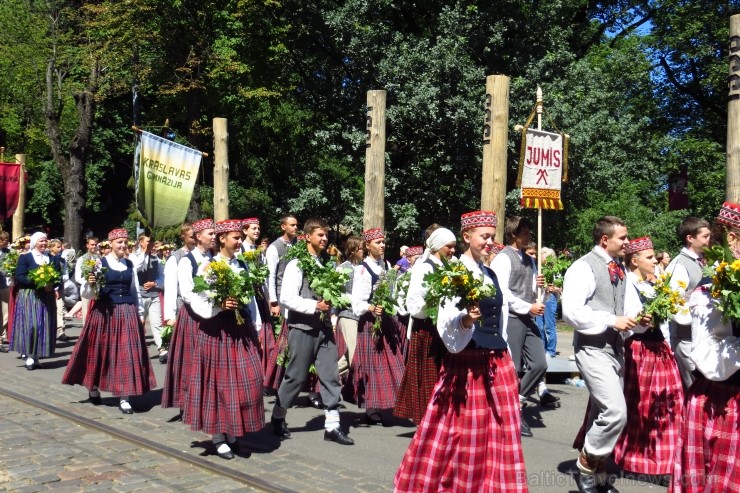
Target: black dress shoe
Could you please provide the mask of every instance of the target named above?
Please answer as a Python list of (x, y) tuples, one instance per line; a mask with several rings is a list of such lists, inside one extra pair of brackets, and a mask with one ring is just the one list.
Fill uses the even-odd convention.
[(284, 419), (280, 419), (272, 418), (271, 421), (271, 426), (272, 424), (274, 434), (282, 438), (290, 438), (291, 434), (289, 430), (286, 422)]
[(541, 405), (551, 405), (561, 400), (560, 399), (559, 397), (555, 396), (548, 392), (547, 392), (541, 396), (539, 400)]
[(371, 414), (366, 413), (365, 415), (365, 419), (366, 423), (367, 424), (371, 426), (378, 425), (383, 426), (383, 419), (381, 415), (376, 412)]
[(61, 334), (57, 336), (57, 340), (64, 342), (65, 342), (69, 341), (69, 337), (64, 333)]
[(133, 414), (133, 410), (131, 407), (127, 408), (123, 408), (121, 404), (119, 404), (119, 410), (124, 414)]
[(580, 472), (576, 474), (576, 484), (578, 488), (580, 493), (602, 493), (599, 487), (596, 476), (592, 474), (584, 474)]
[(89, 402), (93, 404), (94, 405), (99, 405), (102, 403), (102, 399), (100, 395), (94, 396), (89, 393)]
[(30, 370), (34, 370), (36, 369), (36, 365), (34, 364), (24, 364), (25, 368), (30, 371)]
[(227, 442), (227, 444), (234, 454), (238, 454), (240, 450), (240, 446), (238, 441), (233, 441), (235, 442)]
[[(223, 459), (228, 460), (230, 460), (234, 458), (234, 452), (229, 448), (228, 450), (223, 452), (219, 451), (219, 448), (225, 443), (221, 442), (223, 443), (216, 444), (216, 451), (217, 455)], [(230, 445), (231, 444), (227, 445), (230, 447)]]
[(599, 485), (598, 489), (599, 493), (619, 493), (619, 492), (613, 485), (609, 479), (607, 479), (605, 483), (600, 485)]
[(309, 398), (308, 398), (310, 406), (316, 409), (321, 409), (322, 411), (325, 407), (320, 397), (316, 396), (309, 396)]
[(9, 350), (8, 349), (5, 345), (0, 345), (0, 353), (8, 353)]
[(520, 423), (520, 435), (524, 437), (531, 437), (534, 435), (533, 434), (527, 422), (526, 421), (523, 416), (521, 416)]
[(335, 428), (334, 430), (330, 431), (325, 431), (324, 436), (324, 441), (333, 441), (339, 444), (344, 445), (353, 445), (354, 441), (349, 437), (339, 428)]

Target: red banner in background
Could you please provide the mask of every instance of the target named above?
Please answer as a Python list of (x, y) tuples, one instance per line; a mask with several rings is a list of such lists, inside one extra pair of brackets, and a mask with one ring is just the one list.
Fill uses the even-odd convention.
[(0, 163), (0, 216), (4, 219), (12, 217), (18, 205), (19, 197), (19, 182), (21, 167), (19, 164), (11, 163)]

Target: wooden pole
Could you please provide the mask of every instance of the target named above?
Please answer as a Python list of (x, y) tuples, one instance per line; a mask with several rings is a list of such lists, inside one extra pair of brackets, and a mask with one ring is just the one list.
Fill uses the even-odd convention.
[[(510, 80), (508, 76), (500, 75), (486, 76), (486, 89), (484, 113), (483, 140), (481, 209), (495, 211), (502, 222), (505, 215), (505, 206), (507, 171), (506, 163), (507, 159), (508, 126), (509, 116), (509, 90)], [(504, 227), (498, 227), (496, 234), (496, 242), (503, 243)]]
[(373, 228), (384, 228), (385, 166), (385, 143), (386, 139), (385, 130), (386, 90), (372, 90), (367, 92), (366, 147), (365, 186), (363, 221), (363, 226), (365, 230)]
[(228, 185), (229, 172), (228, 151), (228, 140), (227, 119), (223, 118), (213, 118), (214, 142), (214, 189), (213, 193), (214, 207), (214, 221), (221, 221), (229, 218), (229, 208)]
[[(537, 265), (538, 273), (542, 273), (542, 259), (541, 255), (542, 243), (542, 221), (543, 223), (542, 209), (541, 204), (538, 208), (537, 237)], [(543, 96), (541, 88), (537, 85), (536, 96), (537, 130), (542, 130)], [(537, 289), (538, 294), (537, 298), (539, 302), (543, 302), (544, 292), (543, 288), (539, 287)]]
[(25, 168), (26, 160), (26, 154), (16, 154), (15, 158), (20, 167), (19, 178), (19, 188), (18, 205), (14, 214), (13, 213), (12, 239), (15, 240), (23, 235), (25, 210), (26, 196)]
[(736, 203), (740, 201), (740, 14), (731, 16), (730, 23), (729, 76), (727, 140), (726, 149), (726, 200)]

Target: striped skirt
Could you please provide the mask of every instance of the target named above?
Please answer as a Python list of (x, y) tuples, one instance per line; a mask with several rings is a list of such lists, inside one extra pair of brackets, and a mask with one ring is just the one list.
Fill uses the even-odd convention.
[(630, 338), (625, 343), (625, 355), (624, 392), (628, 410), (626, 426), (614, 450), (614, 458), (617, 465), (624, 470), (639, 474), (656, 475), (666, 475), (672, 473), (682, 419), (683, 405), (683, 389), (680, 374), (672, 352), (666, 341), (643, 341)]
[(28, 289), (19, 289), (14, 303), (13, 318), (13, 328), (9, 337), (9, 343), (10, 350), (15, 351), (21, 354), (31, 355), (41, 358), (54, 356), (56, 346), (56, 304), (54, 292), (46, 292), (42, 290)]
[(674, 463), (672, 485), (668, 490), (672, 493), (695, 493), (740, 492), (740, 387), (712, 381), (699, 375), (687, 392), (683, 422)]
[(8, 304), (8, 321), (6, 339), (10, 341), (12, 333), (13, 321), (15, 310), (15, 304), (18, 292), (18, 288), (15, 284), (10, 288), (10, 292)]
[(169, 345), (167, 366), (161, 404), (162, 408), (182, 408), (190, 376), (192, 363), (196, 350), (199, 317), (195, 316), (187, 303), (178, 310), (177, 319)]
[(518, 394), (518, 379), (508, 350), (465, 350), (460, 353), (447, 355), (444, 360), (439, 379), (422, 420), (405, 454), (394, 481), (396, 492), (527, 492), (528, 488), (520, 435), (520, 418)]
[(156, 380), (146, 346), (144, 328), (140, 321), (136, 305), (130, 304), (112, 304), (108, 302), (96, 301), (89, 312), (84, 326), (66, 368), (62, 383), (71, 385), (79, 384), (89, 389), (98, 388), (102, 391), (110, 392), (117, 396), (140, 395), (156, 387)]
[(369, 409), (388, 409), (393, 408), (405, 368), (401, 344), (401, 339), (406, 335), (400, 333), (399, 325), (395, 317), (383, 315), (381, 326), (381, 333), (379, 337), (373, 336), (373, 325), (375, 318), (372, 314), (365, 314), (360, 319), (358, 325), (357, 344), (348, 379), (349, 390), (345, 392), (358, 407)]
[(250, 320), (238, 326), (233, 312), (222, 312), (214, 317), (200, 322), (189, 383), (183, 409), (183, 421), (195, 431), (202, 431), (209, 434), (226, 433), (239, 437), (249, 432), (255, 432), (264, 428), (263, 375), (257, 347), (257, 336)]
[(415, 319), (413, 323), (411, 336), (405, 370), (394, 408), (393, 414), (399, 417), (410, 419), (419, 424), (426, 410), (428, 402), (439, 379), (439, 373), (443, 357), (447, 352), (432, 320), (428, 318), (423, 320)]
[(286, 350), (288, 346), (288, 329), (287, 322), (284, 318), (279, 333), (275, 341), (275, 348), (274, 353), (275, 357), (274, 362), (265, 366), (264, 377), (264, 384), (265, 388), (277, 391), (285, 373), (285, 365), (287, 365), (287, 361), (283, 361), (281, 365), (277, 359), (284, 358)]

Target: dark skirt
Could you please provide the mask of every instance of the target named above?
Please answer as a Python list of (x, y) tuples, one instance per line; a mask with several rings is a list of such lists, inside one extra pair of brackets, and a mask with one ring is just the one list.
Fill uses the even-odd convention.
[(395, 476), (395, 492), (527, 492), (528, 488), (520, 435), (520, 417), (518, 393), (518, 379), (508, 350), (465, 350), (460, 353), (447, 355), (444, 360), (438, 381), (423, 417)]
[(399, 323), (394, 316), (382, 315), (381, 333), (378, 337), (373, 335), (373, 324), (376, 316), (369, 314), (364, 314), (360, 319), (358, 324), (357, 345), (351, 368), (345, 393), (348, 399), (359, 407), (369, 409), (388, 409), (393, 408), (405, 368), (402, 349), (401, 340), (406, 335), (400, 333)]
[(140, 321), (136, 305), (130, 304), (113, 304), (103, 301), (96, 301), (92, 306), (66, 368), (62, 383), (71, 385), (79, 384), (89, 389), (97, 388), (118, 396), (140, 395), (156, 387), (156, 380), (146, 346), (144, 328)]
[(234, 313), (227, 310), (212, 318), (202, 320), (198, 325), (197, 343), (192, 365), (189, 385), (185, 394), (182, 420), (194, 430), (211, 434), (226, 433), (238, 437), (264, 428), (263, 375), (257, 347), (257, 336), (251, 320), (247, 319), (245, 324), (237, 325)]
[(10, 293), (8, 305), (8, 322), (6, 338), (10, 341), (12, 333), (14, 315), (16, 298), (17, 298), (18, 288), (15, 284), (10, 289)]
[(178, 313), (176, 322), (169, 345), (167, 366), (161, 404), (163, 408), (183, 408), (183, 398), (186, 393), (191, 371), (192, 362), (196, 351), (198, 328), (198, 320), (203, 320), (194, 315), (188, 304), (183, 304)]
[[(283, 378), (287, 361), (284, 361), (285, 356), (288, 345), (288, 329), (287, 322), (284, 318), (280, 330), (275, 342), (275, 358), (274, 363), (267, 365), (265, 369), (264, 384), (265, 388), (277, 391)], [(281, 358), (281, 362), (277, 361)]]
[(41, 358), (54, 356), (56, 345), (56, 304), (54, 292), (27, 288), (23, 288), (18, 290), (14, 303), (13, 314), (13, 328), (9, 340), (10, 350), (20, 353)]
[(421, 422), (433, 391), (439, 379), (439, 373), (443, 357), (447, 351), (431, 319), (427, 318), (423, 320), (414, 319), (405, 370), (394, 408), (393, 414), (399, 417), (413, 420), (417, 424)]
[(634, 473), (652, 475), (666, 475), (672, 473), (682, 419), (684, 396), (682, 382), (674, 356), (666, 341), (652, 341), (630, 338), (625, 343), (625, 357), (624, 392), (627, 405), (627, 423), (614, 451), (615, 462), (620, 468)]

